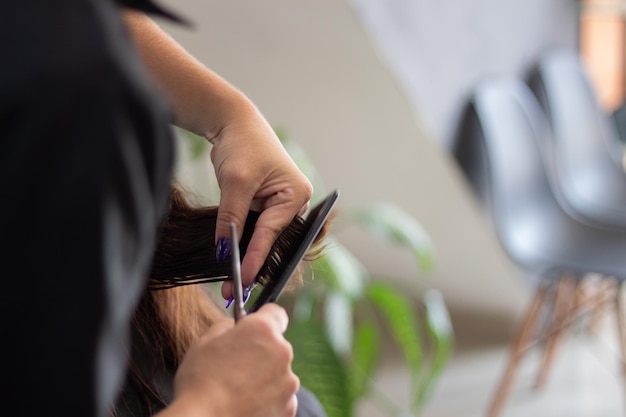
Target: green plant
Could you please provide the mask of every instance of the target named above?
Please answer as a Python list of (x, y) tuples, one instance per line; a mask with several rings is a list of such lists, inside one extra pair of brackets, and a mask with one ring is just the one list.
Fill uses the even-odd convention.
[[(446, 306), (439, 292), (433, 289), (424, 288), (417, 282), (410, 290), (396, 288), (381, 277), (373, 277), (359, 260), (337, 238), (336, 224), (346, 227), (359, 227), (387, 243), (407, 249), (425, 274), (430, 273), (435, 266), (432, 243), (418, 222), (411, 216), (392, 203), (375, 203), (370, 205), (339, 212), (333, 223), (333, 228), (321, 257), (312, 262), (305, 271), (305, 284), (296, 291), (284, 294), (280, 301), (290, 312), (290, 324), (286, 334), (294, 349), (293, 370), (300, 376), (301, 384), (316, 394), (329, 417), (352, 417), (359, 402), (365, 398), (378, 398), (387, 415), (419, 416), (449, 358), (453, 348), (453, 333)], [(390, 335), (404, 357), (410, 378), (410, 404), (399, 405), (385, 399), (372, 383), (374, 373), (380, 362), (380, 339), (385, 333)], [(283, 132), (277, 129), (278, 134), (288, 152), (314, 185), (313, 205), (326, 194), (325, 187), (314, 165), (303, 150), (294, 142), (287, 140)], [(184, 133), (196, 157), (204, 152), (203, 141)]]

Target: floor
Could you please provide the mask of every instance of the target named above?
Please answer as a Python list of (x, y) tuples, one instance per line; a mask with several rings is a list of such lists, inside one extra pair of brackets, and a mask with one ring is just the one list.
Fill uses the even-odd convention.
[[(573, 328), (564, 336), (556, 355), (546, 384), (540, 389), (532, 388), (541, 358), (540, 346), (531, 349), (524, 357), (517, 372), (509, 395), (499, 417), (611, 417), (626, 416), (625, 381), (622, 377), (618, 343), (618, 332), (613, 308), (605, 313), (593, 332), (579, 328)], [(454, 356), (445, 371), (420, 417), (485, 417), (489, 403), (508, 359), (509, 353), (509, 342), (504, 340), (499, 343), (458, 345)], [(408, 394), (409, 379), (400, 360), (388, 355), (383, 370), (374, 380), (379, 393), (376, 400), (362, 403), (357, 412), (358, 417), (411, 416), (402, 412), (402, 406), (408, 404)]]

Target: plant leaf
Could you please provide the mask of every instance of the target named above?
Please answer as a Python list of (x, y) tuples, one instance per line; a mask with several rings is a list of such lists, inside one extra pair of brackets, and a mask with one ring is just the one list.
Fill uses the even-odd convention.
[(379, 342), (379, 333), (378, 328), (373, 320), (363, 320), (357, 327), (354, 333), (352, 360), (348, 372), (349, 391), (353, 402), (357, 401), (367, 393), (372, 376), (379, 360), (380, 351)]
[(300, 379), (301, 385), (309, 389), (316, 395), (329, 417), (351, 417), (353, 404), (348, 393), (347, 377), (345, 367), (333, 350), (328, 340), (325, 329), (317, 323), (310, 321), (291, 321), (285, 336), (292, 344), (294, 351), (294, 359), (292, 365), (292, 369)]
[(369, 275), (365, 267), (358, 261), (355, 256), (331, 236), (327, 236), (325, 240), (327, 245), (322, 254), (319, 258), (312, 262), (312, 268), (314, 279), (325, 284), (332, 290), (337, 291), (346, 295), (352, 299), (356, 299), (362, 296), (363, 292), (364, 282), (369, 279)]
[(325, 316), (326, 329), (330, 343), (337, 354), (341, 357), (348, 357), (352, 350), (353, 326), (353, 308), (351, 300), (343, 293), (332, 291), (327, 294), (325, 309)]
[(394, 204), (388, 203), (377, 203), (364, 208), (354, 210), (356, 221), (375, 236), (393, 244), (409, 247), (416, 258), (418, 263), (423, 271), (428, 272), (433, 270), (435, 264), (433, 250), (433, 245), (430, 238), (421, 225), (415, 218)]
[(277, 302), (285, 307), (284, 303), (286, 299), (291, 298), (292, 300), (293, 304), (292, 315), (296, 320), (305, 321), (311, 320), (313, 315), (314, 305), (315, 300), (313, 294), (306, 291), (301, 291), (296, 294), (292, 294), (292, 298), (288, 294)]
[(371, 283), (367, 289), (367, 295), (369, 299), (377, 309), (381, 312), (391, 334), (403, 353), (406, 361), (414, 381), (417, 379), (423, 362), (423, 351), (419, 328), (414, 316), (415, 314), (407, 296), (387, 283), (377, 281)]
[(417, 393), (414, 397), (413, 408), (418, 410), (421, 409), (430, 396), (432, 391), (448, 361), (453, 351), (454, 345), (454, 333), (448, 311), (443, 298), (439, 290), (431, 289), (426, 292), (423, 299), (425, 310), (425, 326), (431, 343), (432, 355), (428, 371), (423, 374), (420, 386)]

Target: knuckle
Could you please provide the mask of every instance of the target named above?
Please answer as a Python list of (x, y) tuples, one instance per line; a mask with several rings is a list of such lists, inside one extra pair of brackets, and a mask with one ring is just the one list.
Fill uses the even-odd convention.
[(311, 182), (310, 182), (307, 178), (303, 187), (303, 197), (305, 201), (306, 202), (307, 202), (312, 198), (314, 190), (314, 188)]
[(250, 330), (257, 334), (257, 337), (267, 337), (272, 336), (274, 332), (274, 328), (270, 322), (266, 320), (261, 319), (258, 314), (250, 315), (248, 322), (254, 327)]
[(287, 340), (283, 338), (282, 341), (277, 349), (277, 354), (282, 362), (292, 363), (294, 356), (293, 348), (292, 346)]
[(235, 221), (239, 220), (238, 219), (237, 213), (235, 211), (228, 208), (220, 208), (218, 211), (217, 217), (217, 221), (220, 222), (229, 223)]
[(253, 172), (250, 166), (236, 166), (230, 165), (224, 167), (220, 173), (221, 184), (228, 186), (235, 187), (239, 187), (243, 186), (246, 188), (252, 183), (255, 177)]
[(314, 188), (312, 184), (308, 178), (302, 175), (301, 181), (297, 181), (293, 186), (288, 188), (284, 190), (286, 197), (287, 201), (292, 201), (298, 204), (303, 204), (309, 201), (313, 197)]
[(290, 387), (291, 391), (295, 394), (299, 389), (301, 385), (299, 377), (294, 373), (292, 371), (292, 376), (290, 379)]

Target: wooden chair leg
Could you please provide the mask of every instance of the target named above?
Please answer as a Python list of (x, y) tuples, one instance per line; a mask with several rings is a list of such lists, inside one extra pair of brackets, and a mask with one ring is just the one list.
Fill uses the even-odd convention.
[(517, 334), (516, 339), (511, 347), (509, 361), (487, 412), (487, 417), (497, 417), (500, 413), (507, 395), (509, 393), (515, 372), (527, 348), (535, 330), (535, 325), (550, 286), (552, 282), (541, 282), (537, 289), (532, 303), (528, 311), (525, 319)]
[(582, 285), (582, 280), (564, 276), (559, 279), (555, 296), (554, 308), (550, 325), (548, 329), (543, 358), (535, 384), (535, 388), (539, 388), (543, 386), (547, 380), (547, 376), (553, 362), (557, 348), (561, 341), (568, 323), (571, 323), (573, 316), (577, 309), (578, 305), (577, 297)]
[(614, 287), (614, 283), (610, 282), (610, 280), (604, 278), (598, 283), (596, 283), (595, 290), (591, 297), (590, 304), (591, 302), (591, 314), (587, 329), (591, 333), (597, 333), (601, 326), (605, 311), (605, 306), (604, 304), (609, 295), (615, 291)]

